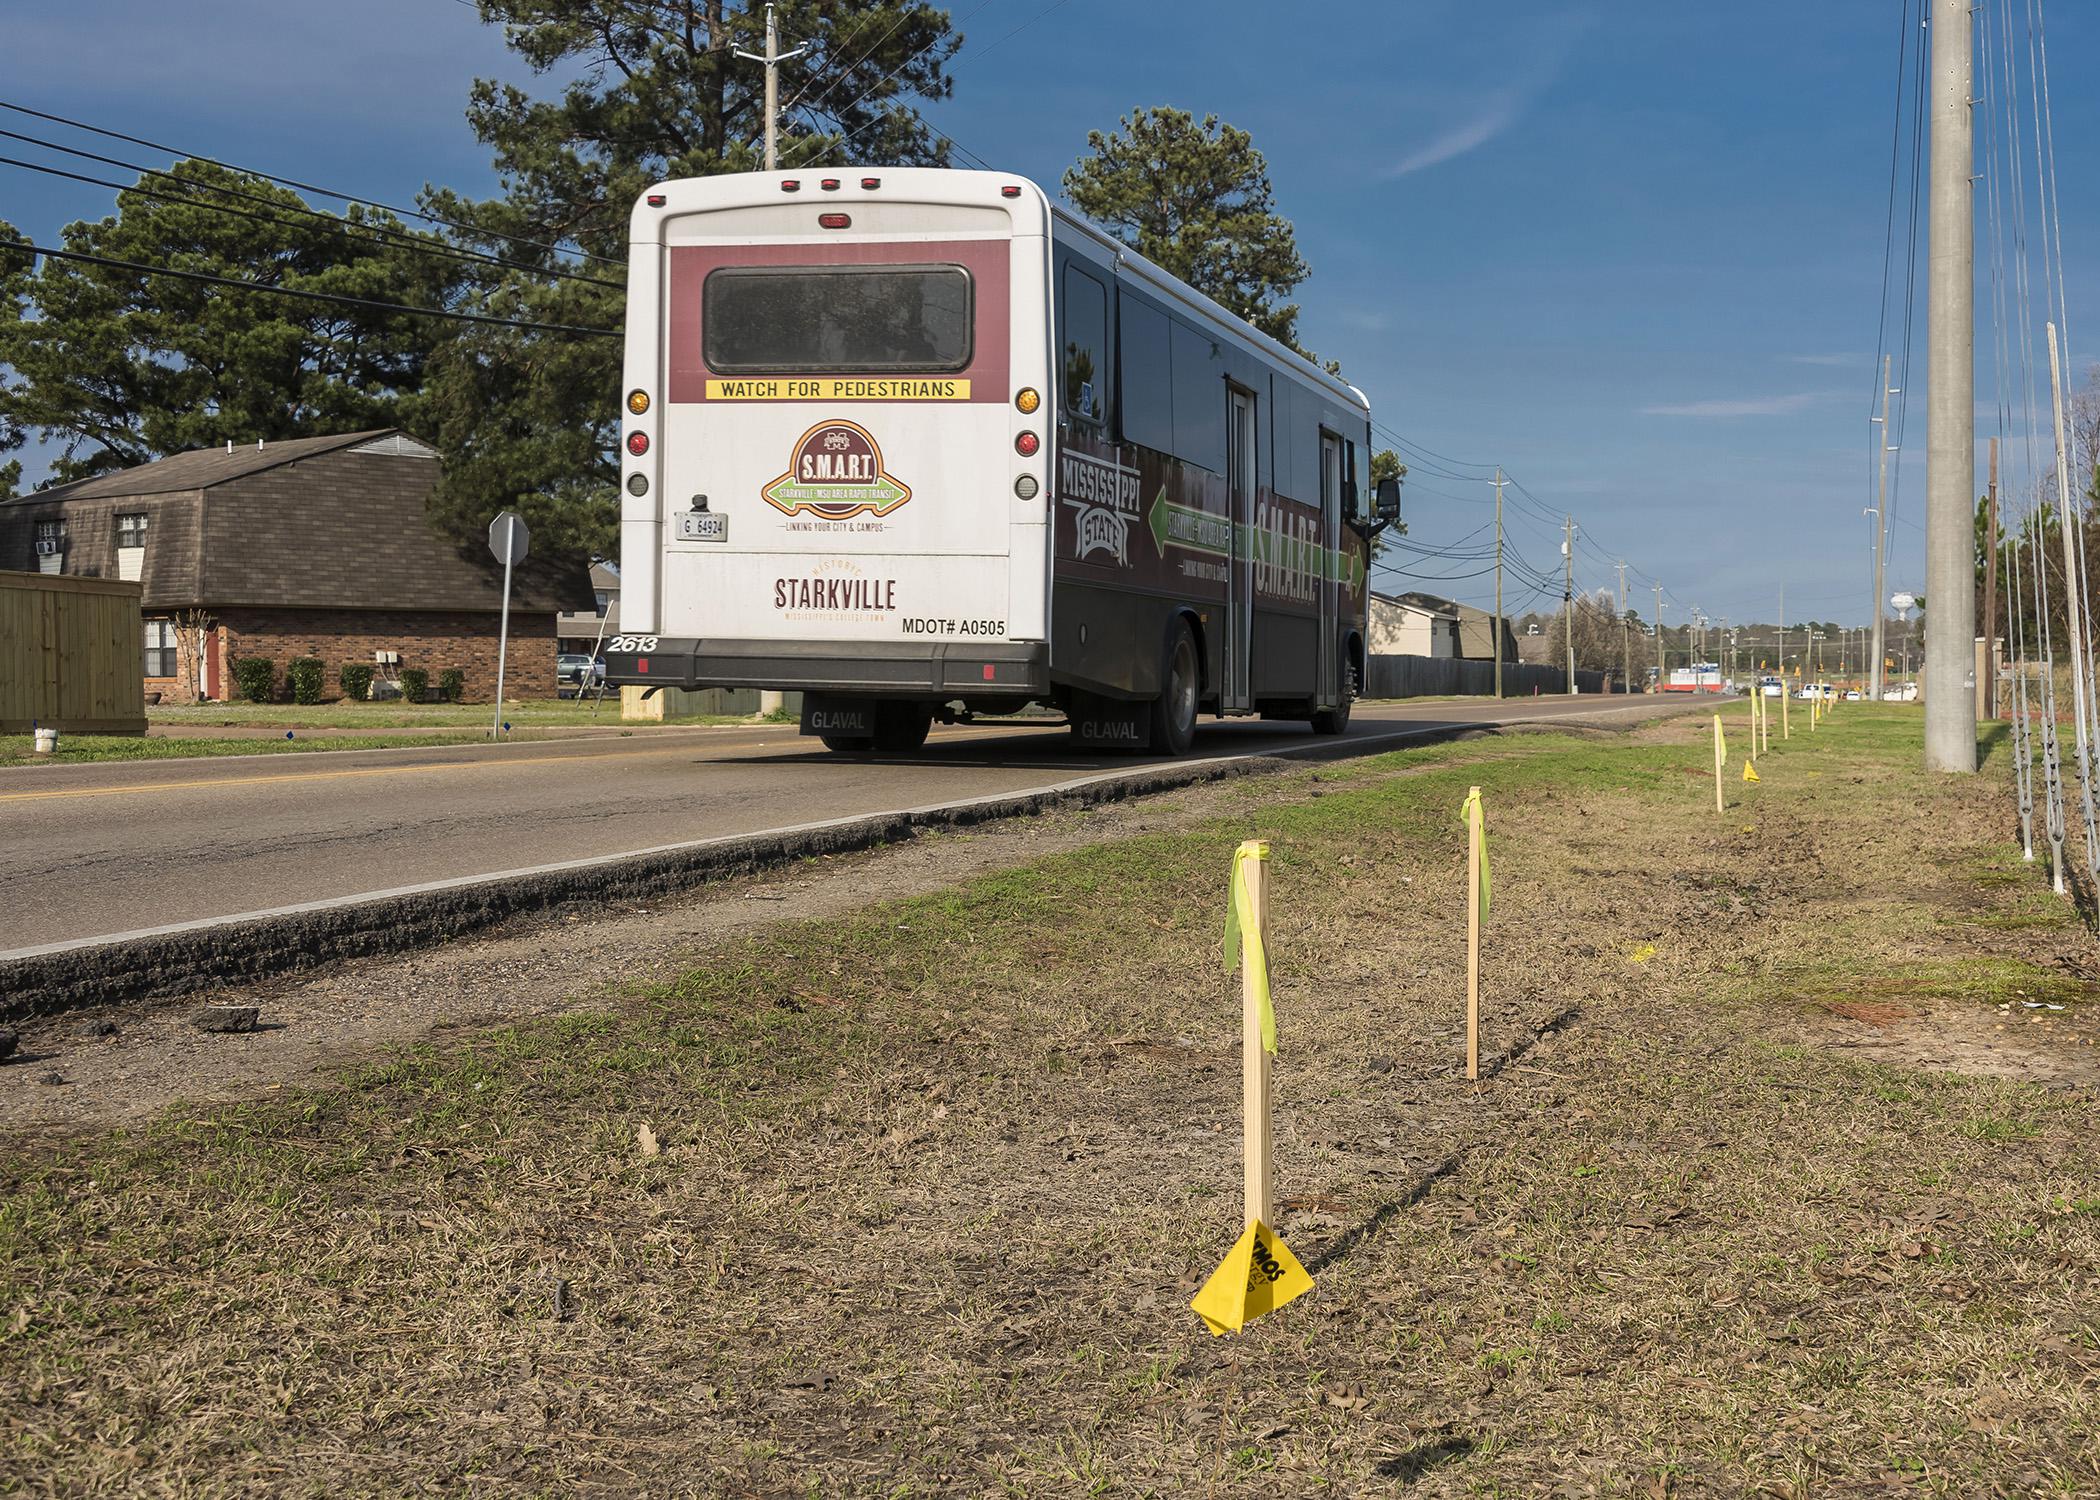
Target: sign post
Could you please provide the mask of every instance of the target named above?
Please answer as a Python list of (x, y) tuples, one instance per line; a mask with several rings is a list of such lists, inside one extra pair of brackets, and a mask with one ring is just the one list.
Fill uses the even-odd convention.
[(499, 659), (491, 737), (500, 739), (503, 717), (503, 697), (507, 659), (507, 641), (508, 619), (514, 565), (527, 557), (529, 549), (529, 533), (524, 519), (515, 511), (505, 510), (492, 520), (489, 531), (489, 545), (492, 555), (504, 564), (504, 580), (499, 632)]

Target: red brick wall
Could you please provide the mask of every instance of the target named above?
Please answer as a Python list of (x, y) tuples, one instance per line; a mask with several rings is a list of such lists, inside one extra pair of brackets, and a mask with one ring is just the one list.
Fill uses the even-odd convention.
[[(442, 672), (453, 667), (464, 671), (466, 700), (491, 702), (496, 687), (499, 617), (492, 613), (233, 608), (214, 612), (222, 627), (225, 692), (231, 697), (237, 690), (230, 663), (249, 656), (267, 657), (277, 664), (281, 696), (285, 670), (296, 657), (315, 656), (324, 662), (324, 698), (340, 698), (339, 669), (345, 663), (374, 664), (375, 651), (398, 651), (401, 666), (426, 670), (433, 695)], [(552, 612), (512, 613), (504, 695), (511, 698), (550, 698), (556, 694), (556, 636)]]

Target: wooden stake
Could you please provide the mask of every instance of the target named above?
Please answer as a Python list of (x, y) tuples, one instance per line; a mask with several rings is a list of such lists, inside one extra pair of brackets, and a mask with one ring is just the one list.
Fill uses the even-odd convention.
[(1725, 784), (1724, 770), (1725, 762), (1722, 718), (1717, 713), (1714, 717), (1714, 729), (1713, 740), (1717, 812), (1725, 812), (1724, 794)]
[[(1244, 935), (1241, 958), (1243, 1002), (1243, 1115), (1245, 1216), (1248, 1223), (1258, 1221), (1273, 1225), (1271, 1148), (1271, 1058), (1262, 1043), (1259, 986), (1266, 979), (1249, 960)], [(1243, 863), (1254, 930), (1261, 936), (1266, 953), (1266, 842), (1248, 841), (1260, 851)]]
[(1783, 672), (1781, 677), (1782, 727), (1782, 740), (1790, 739), (1789, 694)]
[(1749, 713), (1747, 758), (1754, 761), (1758, 753), (1758, 742), (1757, 737), (1759, 696), (1754, 686), (1753, 691), (1747, 702)]
[(1474, 786), (1468, 802), (1467, 930), (1468, 952), (1467, 1006), (1467, 1078), (1476, 1081), (1479, 1075), (1479, 1015), (1480, 861), (1483, 835), (1480, 806), (1477, 800), (1480, 788)]

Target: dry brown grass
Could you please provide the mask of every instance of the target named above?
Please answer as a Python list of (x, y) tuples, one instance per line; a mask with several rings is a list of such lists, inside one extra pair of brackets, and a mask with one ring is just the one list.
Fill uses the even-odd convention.
[[(1914, 714), (1858, 706), (1761, 764), (1765, 782), (1718, 820), (1686, 772), (1705, 752), (1695, 723), (1619, 737), (1515, 736), (1244, 786), (1216, 827), (1129, 839), (730, 946), (712, 966), (619, 1012), (524, 1026), (365, 1073), (341, 1088), (78, 1143), (17, 1141), (0, 1192), (0, 1488), (71, 1493), (1248, 1494), (2082, 1493), (2100, 1485), (2092, 1276), (2100, 1244), (2088, 1017), (2078, 1009), (2091, 949), (2007, 850), (2003, 785), (1925, 780), (1915, 765)], [(1216, 953), (1228, 850), (1249, 833), (1273, 839), (1283, 1228), (1319, 1289), (1236, 1340), (1212, 1340), (1185, 1304), (1237, 1230), (1237, 1000)], [(1487, 1051), (1507, 1058), (1478, 1089), (1456, 1076), (1463, 951), (1459, 797), (1486, 786), (1497, 887), (1488, 940)], [(1887, 1065), (1873, 1048), (1969, 1045), (2073, 1087)], [(2045, 1023), (2002, 1019), (2038, 993), (2069, 1007)], [(1839, 1019), (1858, 1005), (1908, 1010), (1885, 1028)]]

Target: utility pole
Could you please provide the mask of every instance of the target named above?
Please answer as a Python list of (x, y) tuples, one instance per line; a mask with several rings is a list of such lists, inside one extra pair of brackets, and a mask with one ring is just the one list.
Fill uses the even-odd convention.
[(1891, 384), (1892, 359), (1885, 355), (1882, 415), (1875, 421), (1881, 429), (1877, 506), (1872, 511), (1876, 519), (1873, 580), (1872, 645), (1873, 653), (1868, 697), (1876, 702), (1884, 696), (1885, 641), (1884, 637), (1886, 524), (1888, 455), (1893, 450), (1889, 442), (1889, 399), (1895, 391)]
[(1619, 580), (1618, 602), (1622, 626), (1622, 670), (1626, 691), (1631, 694), (1632, 688), (1630, 649), (1630, 627), (1626, 620), (1626, 563), (1621, 559), (1617, 565)]
[(1575, 653), (1573, 637), (1572, 578), (1572, 540), (1574, 529), (1571, 513), (1565, 520), (1563, 549), (1564, 561), (1564, 632), (1567, 668), (1567, 692), (1572, 695), (1579, 693), (1575, 672)]
[(1659, 583), (1654, 586), (1655, 598), (1656, 676), (1654, 690), (1658, 695), (1663, 689), (1665, 661), (1661, 619), (1662, 607), (1662, 587)]
[(1925, 769), (1972, 774), (1977, 766), (1975, 702), (1969, 680), (1973, 674), (1974, 566), (1974, 172), (1970, 0), (1933, 0), (1931, 31), (1931, 84), (1928, 305), (1928, 422), (1926, 595), (1932, 615), (1925, 648)]
[(1495, 606), (1492, 648), (1494, 660), (1494, 693), (1498, 701), (1504, 697), (1503, 669), (1503, 519), (1503, 473), (1498, 465), (1495, 476)]
[(1998, 439), (1993, 435), (1988, 441), (1987, 542), (1984, 609), (1984, 711), (1986, 718), (1998, 718), (1995, 624), (1997, 563), (1999, 547), (1997, 515)]
[(762, 55), (735, 48), (736, 57), (763, 63), (766, 67), (764, 93), (764, 171), (778, 170), (778, 64), (801, 56), (807, 47), (799, 47), (785, 55), (779, 52), (775, 6), (769, 3), (766, 7), (766, 52)]

